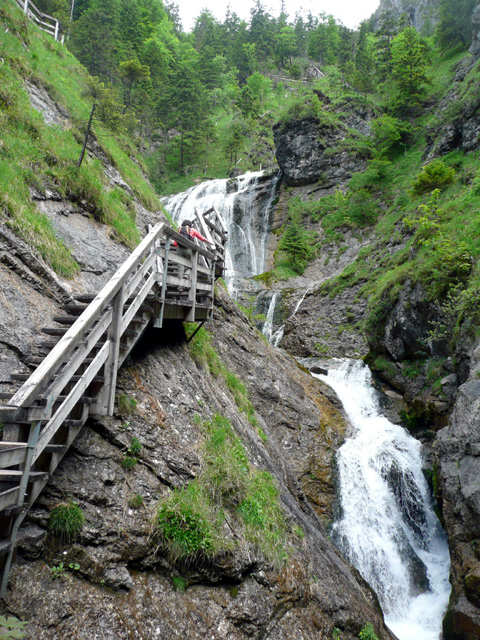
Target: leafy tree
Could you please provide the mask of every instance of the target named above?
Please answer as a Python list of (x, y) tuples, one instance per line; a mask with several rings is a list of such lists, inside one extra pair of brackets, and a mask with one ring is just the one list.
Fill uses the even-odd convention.
[(294, 28), (288, 25), (284, 25), (280, 30), (276, 37), (275, 43), (275, 54), (281, 66), (285, 66), (287, 60), (291, 62), (291, 57), (297, 52), (297, 37)]
[(389, 157), (404, 148), (412, 132), (412, 127), (409, 123), (385, 114), (372, 121), (372, 131), (377, 154), (380, 158)]

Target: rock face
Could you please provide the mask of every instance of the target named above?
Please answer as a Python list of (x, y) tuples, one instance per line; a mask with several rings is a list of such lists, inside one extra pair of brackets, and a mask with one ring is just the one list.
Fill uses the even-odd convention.
[[(283, 173), (284, 179), (287, 185), (303, 185), (318, 182), (325, 188), (334, 185), (338, 185), (346, 181), (354, 171), (359, 171), (364, 167), (365, 161), (357, 154), (347, 149), (342, 145), (347, 137), (347, 128), (341, 123), (335, 125), (322, 123), (316, 117), (308, 117), (302, 119), (279, 123), (273, 127), (277, 161)], [(368, 134), (368, 120), (371, 114), (368, 110), (355, 109), (351, 108), (351, 112), (345, 123), (350, 127), (356, 129), (364, 135)], [(349, 108), (348, 103), (345, 108)], [(336, 150), (333, 154), (332, 149)]]
[(480, 55), (480, 3), (474, 10), (472, 16), (472, 31), (473, 33), (472, 38), (472, 42), (469, 52), (477, 59)]
[(439, 432), (434, 443), (434, 453), (438, 469), (439, 491), (443, 518), (449, 541), (452, 563), (451, 575), (452, 591), (448, 612), (444, 624), (444, 640), (467, 640), (480, 638), (480, 434), (480, 346), (472, 354), (472, 368), (470, 378), (459, 388), (457, 398), (448, 427)]
[(391, 12), (398, 18), (404, 16), (408, 19), (409, 23), (419, 31), (428, 35), (431, 35), (438, 21), (439, 9), (439, 0), (381, 0), (380, 5), (373, 17), (374, 22), (377, 26), (380, 24), (382, 15), (386, 12)]
[[(30, 637), (40, 640), (70, 637), (118, 639), (133, 637), (158, 638), (293, 638), (301, 630), (303, 638), (331, 637), (334, 626), (342, 630), (342, 637), (353, 640), (367, 620), (372, 622), (380, 639), (392, 638), (382, 621), (374, 596), (359, 577), (339, 556), (321, 525), (331, 519), (334, 496), (333, 455), (344, 436), (345, 422), (331, 391), (297, 367), (291, 358), (265, 344), (232, 303), (226, 298), (219, 300), (215, 320), (211, 329), (215, 348), (226, 366), (245, 381), (261, 428), (266, 436), (263, 440), (237, 407), (227, 387), (192, 361), (181, 331), (150, 331), (136, 350), (128, 366), (121, 371), (119, 393), (135, 400), (135, 411), (88, 424), (38, 501), (30, 517), (33, 541), (23, 547), (13, 571), (7, 603), (10, 612), (29, 621)], [(279, 484), (283, 506), (290, 522), (303, 530), (304, 536), (295, 542), (285, 566), (275, 570), (254, 547), (205, 563), (179, 566), (158, 549), (152, 538), (152, 519), (158, 498), (192, 480), (201, 470), (202, 419), (209, 419), (216, 411), (229, 418), (256, 466), (273, 474)], [(54, 505), (71, 498), (83, 508), (87, 520), (79, 539), (72, 545), (61, 546), (46, 533), (48, 513)], [(143, 444), (138, 463), (132, 471), (123, 470), (121, 462), (134, 436)], [(181, 572), (188, 590), (176, 593), (171, 580)], [(49, 568), (60, 564), (75, 566), (55, 580)], [(144, 499), (139, 509), (132, 506), (131, 498), (138, 494)]]

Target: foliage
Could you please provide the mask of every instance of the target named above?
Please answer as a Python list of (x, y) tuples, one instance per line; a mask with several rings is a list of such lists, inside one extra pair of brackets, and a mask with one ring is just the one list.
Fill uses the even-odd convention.
[(367, 623), (361, 630), (358, 635), (359, 639), (360, 640), (379, 640), (376, 634), (375, 633), (373, 626), (371, 623)]
[(122, 467), (127, 471), (132, 471), (130, 470), (134, 469), (138, 462), (138, 458), (129, 454), (130, 453), (126, 453), (122, 459), (121, 462)]
[(83, 527), (85, 520), (84, 514), (80, 506), (73, 502), (60, 504), (53, 508), (49, 515), (48, 526), (49, 531), (54, 535), (59, 538), (65, 543), (69, 543), (76, 539)]
[(415, 193), (420, 194), (437, 189), (442, 189), (453, 182), (455, 175), (455, 170), (451, 167), (447, 166), (441, 159), (435, 159), (424, 166), (414, 181), (413, 186)]
[(172, 576), (172, 583), (175, 591), (184, 592), (186, 589), (188, 584), (186, 579), (181, 576)]
[(0, 638), (3, 640), (21, 640), (26, 637), (27, 632), (26, 632), (25, 628), (29, 622), (22, 621), (12, 616), (8, 616), (0, 615)]
[(117, 405), (119, 414), (124, 417), (127, 417), (131, 415), (135, 412), (137, 404), (135, 398), (131, 397), (124, 393), (120, 393), (117, 397)]
[(422, 40), (414, 27), (408, 27), (393, 38), (391, 45), (392, 78), (395, 82), (399, 92), (397, 96), (399, 109), (404, 110), (419, 103), (423, 97), (425, 86), (427, 82), (426, 70), (429, 59), (426, 43)]
[[(206, 329), (202, 327), (189, 342), (189, 347), (192, 358), (200, 365), (208, 368), (211, 374), (215, 377), (221, 377), (232, 395), (238, 408), (246, 414), (248, 420), (252, 426), (257, 426), (257, 420), (254, 407), (251, 402), (248, 396), (248, 392), (244, 384), (233, 372), (229, 371), (221, 360), (212, 344), (210, 335)], [(191, 336), (195, 330), (196, 324), (185, 324), (187, 336)]]
[[(280, 564), (287, 555), (284, 547), (288, 530), (279, 501), (278, 490), (270, 474), (252, 469), (243, 444), (233, 431), (231, 424), (225, 417), (217, 414), (204, 424), (206, 437), (203, 449), (203, 466), (199, 476), (182, 489), (176, 489), (160, 503), (155, 520), (155, 527), (161, 543), (165, 545), (173, 559), (188, 558), (199, 555), (210, 557), (219, 552), (234, 548), (239, 542), (239, 535), (247, 542), (256, 546), (270, 561)], [(233, 540), (226, 538), (222, 526), (227, 516), (229, 510), (228, 522), (231, 528), (231, 518), (235, 519), (237, 534)]]
[(133, 509), (138, 509), (143, 506), (144, 502), (142, 495), (138, 494), (135, 494), (130, 498), (128, 502), (128, 506)]
[(78, 571), (80, 568), (80, 564), (71, 562), (67, 565), (64, 564), (64, 562), (61, 562), (57, 565), (52, 566), (50, 570), (52, 579), (57, 579), (64, 578), (67, 570), (74, 571)]
[(390, 158), (399, 152), (404, 150), (412, 134), (412, 126), (407, 122), (385, 114), (372, 121), (372, 131), (374, 143), (377, 153), (380, 158), (384, 157)]
[(181, 558), (201, 553), (208, 555), (212, 553), (214, 549), (216, 515), (212, 504), (198, 481), (193, 481), (186, 488), (174, 491), (158, 508), (155, 522), (156, 527), (164, 542), (168, 545), (169, 551), (174, 558)]
[(290, 216), (279, 242), (279, 248), (288, 258), (293, 270), (299, 274), (303, 273), (308, 262), (315, 252), (312, 244), (313, 234), (309, 232), (302, 226), (300, 215), (295, 211)]

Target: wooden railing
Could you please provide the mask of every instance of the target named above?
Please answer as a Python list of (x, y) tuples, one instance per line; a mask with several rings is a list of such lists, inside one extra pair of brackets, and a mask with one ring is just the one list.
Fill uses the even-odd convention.
[[(46, 333), (60, 339), (4, 406), (0, 405), (0, 422), (4, 423), (2, 441), (0, 445), (0, 553), (4, 556), (1, 595), (5, 594), (11, 564), (20, 526), (30, 507), (39, 495), (90, 414), (113, 415), (117, 371), (149, 323), (162, 328), (164, 319), (171, 318), (189, 321), (207, 321), (213, 312), (215, 278), (222, 275), (226, 234), (213, 210), (206, 218), (197, 216), (201, 229), (207, 229), (210, 245), (200, 244), (162, 223), (155, 226), (96, 296), (80, 296), (77, 301), (66, 306), (70, 316), (55, 317), (55, 321), (63, 326), (44, 329)], [(13, 374), (18, 381), (23, 374)]]
[(60, 22), (51, 16), (40, 11), (31, 0), (15, 0), (16, 4), (22, 9), (26, 16), (30, 18), (39, 28), (53, 36), (56, 41), (64, 42), (64, 34), (62, 31)]

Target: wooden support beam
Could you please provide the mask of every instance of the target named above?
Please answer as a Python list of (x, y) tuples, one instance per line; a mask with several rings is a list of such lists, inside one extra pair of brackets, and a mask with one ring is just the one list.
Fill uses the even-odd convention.
[(195, 250), (192, 255), (192, 263), (191, 282), (191, 286), (188, 298), (191, 306), (189, 311), (185, 319), (186, 321), (193, 322), (195, 321), (195, 308), (196, 304), (197, 282), (197, 269), (199, 253)]
[(101, 415), (113, 415), (119, 355), (120, 345), (120, 341), (122, 333), (122, 323), (125, 298), (125, 286), (122, 286), (115, 298), (113, 304), (112, 321), (110, 325), (108, 334), (109, 350), (104, 370), (105, 383), (102, 391), (99, 395), (99, 398), (95, 412)]

